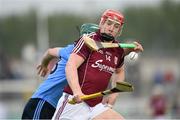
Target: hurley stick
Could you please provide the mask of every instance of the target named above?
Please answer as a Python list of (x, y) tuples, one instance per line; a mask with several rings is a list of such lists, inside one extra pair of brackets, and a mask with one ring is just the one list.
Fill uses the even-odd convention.
[[(120, 92), (132, 92), (134, 89), (132, 85), (126, 82), (117, 82), (116, 85), (117, 86), (111, 89), (106, 90), (101, 92), (93, 93), (95, 94), (86, 95), (81, 97), (82, 100), (87, 100), (99, 97), (113, 93)], [(71, 104), (75, 104), (77, 103), (73, 100), (75, 99), (72, 99), (67, 102)]]
[(83, 38), (85, 42), (86, 45), (91, 49), (95, 51), (96, 51), (102, 48), (112, 48), (116, 47), (127, 48), (133, 48), (137, 46), (135, 44), (121, 43), (115, 43), (103, 42), (99, 42), (92, 39), (86, 36), (83, 37)]

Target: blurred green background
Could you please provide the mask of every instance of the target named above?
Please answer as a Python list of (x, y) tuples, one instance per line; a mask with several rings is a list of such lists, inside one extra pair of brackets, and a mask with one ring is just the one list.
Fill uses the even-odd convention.
[(79, 34), (78, 27), (84, 23), (99, 23), (100, 15), (108, 8), (119, 10), (125, 15), (125, 23), (122, 34), (118, 39), (122, 42), (133, 41), (135, 40), (140, 42), (144, 48), (144, 52), (139, 55), (139, 59), (135, 61), (130, 60), (127, 55), (125, 64), (126, 66), (126, 75), (127, 81), (133, 84), (135, 88), (134, 93), (122, 93), (119, 98), (114, 108), (126, 118), (129, 119), (154, 119), (153, 112), (155, 103), (152, 104), (152, 98), (155, 96), (163, 96), (161, 101), (165, 101), (156, 104), (164, 103), (162, 108), (165, 113), (160, 116), (169, 119), (180, 119), (180, 95), (179, 91), (180, 83), (180, 23), (180, 1), (176, 0), (118, 0), (113, 0), (109, 1), (101, 0), (77, 0), (76, 2), (72, 0), (54, 0), (50, 1), (46, 0), (37, 0), (39, 1), (31, 0), (26, 1), (20, 0), (0, 0), (0, 119), (17, 119), (21, 117), (22, 111), (25, 104), (32, 93), (43, 80), (36, 75), (36, 66), (39, 62), (43, 54), (48, 47), (63, 47), (78, 39)]

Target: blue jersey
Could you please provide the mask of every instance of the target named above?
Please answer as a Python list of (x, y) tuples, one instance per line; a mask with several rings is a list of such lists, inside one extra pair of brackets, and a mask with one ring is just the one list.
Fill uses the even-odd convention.
[(32, 96), (31, 98), (40, 98), (46, 101), (56, 108), (58, 101), (62, 94), (64, 86), (68, 84), (67, 83), (65, 72), (65, 67), (68, 60), (70, 53), (71, 55), (72, 50), (74, 47), (74, 45), (68, 45), (68, 46), (59, 50), (59, 57), (61, 58), (57, 64), (55, 66), (52, 71), (50, 75), (48, 75), (47, 79), (43, 81), (39, 87)]

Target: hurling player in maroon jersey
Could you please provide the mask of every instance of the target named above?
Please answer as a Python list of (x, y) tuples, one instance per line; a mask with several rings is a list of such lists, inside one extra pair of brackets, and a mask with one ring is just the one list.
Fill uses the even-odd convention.
[[(83, 36), (77, 42), (71, 55), (67, 63), (66, 68), (66, 74), (67, 80), (69, 85), (65, 87), (63, 95), (60, 99), (55, 113), (52, 119), (59, 119), (78, 120), (83, 119), (81, 120), (98, 119), (109, 119), (107, 118), (116, 119), (123, 119), (123, 117), (108, 106), (113, 106), (118, 95), (118, 93), (111, 94), (107, 98), (103, 100), (103, 97), (100, 97), (88, 100), (82, 101), (80, 97), (86, 95), (106, 90), (111, 78), (112, 84), (114, 84), (119, 81), (123, 81), (125, 79), (124, 70), (124, 58), (129, 52), (134, 51), (138, 52), (139, 51), (144, 51), (140, 43), (134, 42), (137, 46), (133, 49), (128, 49), (124, 50), (123, 48), (104, 48), (97, 51), (92, 51), (84, 42)], [(120, 12), (113, 10), (107, 9), (103, 14), (100, 20), (99, 27), (100, 28), (96, 33), (92, 33), (88, 35), (88, 36), (96, 41), (104, 42), (108, 42), (119, 43), (115, 39), (121, 32), (124, 22), (124, 16)], [(73, 105), (69, 104), (67, 100), (73, 97), (77, 104)]]

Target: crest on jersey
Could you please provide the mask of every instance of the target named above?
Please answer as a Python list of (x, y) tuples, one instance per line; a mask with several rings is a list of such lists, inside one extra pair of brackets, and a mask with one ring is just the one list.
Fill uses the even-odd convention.
[(104, 54), (102, 50), (98, 50), (99, 53)]

